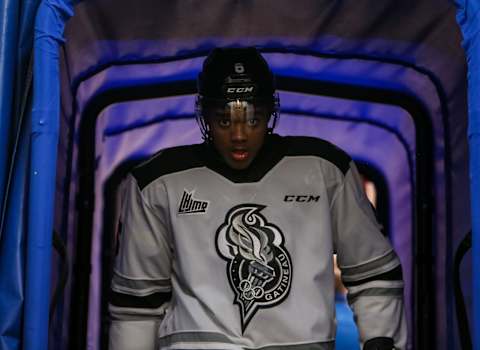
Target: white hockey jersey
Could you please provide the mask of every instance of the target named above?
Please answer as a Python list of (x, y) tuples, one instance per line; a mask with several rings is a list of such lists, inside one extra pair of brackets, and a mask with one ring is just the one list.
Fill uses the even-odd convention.
[(398, 258), (385, 237), (381, 233), (370, 204), (364, 195), (356, 168), (348, 155), (326, 141), (305, 137), (283, 137), (271, 135), (249, 168), (245, 170), (232, 170), (222, 162), (219, 155), (207, 144), (178, 147), (162, 151), (135, 169), (128, 178), (121, 218), (122, 227), (112, 281), (110, 346), (112, 350), (153, 349), (334, 349), (335, 327), (334, 276), (332, 255), (336, 252), (343, 280), (349, 290), (348, 300), (355, 314), (362, 342), (377, 337), (392, 337), (398, 350), (406, 347), (406, 327), (403, 308), (403, 285)]

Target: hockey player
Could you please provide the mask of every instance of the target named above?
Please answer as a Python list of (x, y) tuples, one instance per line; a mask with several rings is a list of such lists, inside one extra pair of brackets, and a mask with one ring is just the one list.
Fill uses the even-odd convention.
[(127, 179), (125, 199), (122, 205), (122, 228), (112, 282), (110, 348), (114, 350), (151, 349), (334, 349), (335, 325), (333, 254), (336, 252), (344, 283), (348, 289), (348, 301), (355, 315), (363, 349), (405, 349), (407, 337), (403, 306), (403, 285), (400, 263), (386, 238), (381, 233), (370, 205), (363, 192), (357, 171), (350, 157), (327, 141), (306, 137), (281, 137), (272, 133), (277, 118), (278, 102), (272, 74), (265, 60), (254, 48), (215, 49), (206, 60), (198, 80), (197, 114), (205, 142), (199, 145), (182, 146), (164, 150), (134, 169)]

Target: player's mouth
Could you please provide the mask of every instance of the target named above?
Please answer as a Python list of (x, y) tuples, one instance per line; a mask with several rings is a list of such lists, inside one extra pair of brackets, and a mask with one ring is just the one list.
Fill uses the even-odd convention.
[(249, 157), (249, 153), (247, 150), (241, 149), (235, 149), (231, 151), (231, 155), (232, 159), (238, 162), (242, 162), (248, 159)]

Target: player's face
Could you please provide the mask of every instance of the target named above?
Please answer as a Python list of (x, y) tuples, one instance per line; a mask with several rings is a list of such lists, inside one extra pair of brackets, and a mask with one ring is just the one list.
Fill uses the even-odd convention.
[(245, 102), (234, 101), (224, 107), (211, 109), (208, 114), (208, 122), (213, 143), (227, 165), (236, 170), (246, 169), (256, 157), (264, 142), (267, 133), (268, 117), (267, 109), (263, 107), (256, 107)]

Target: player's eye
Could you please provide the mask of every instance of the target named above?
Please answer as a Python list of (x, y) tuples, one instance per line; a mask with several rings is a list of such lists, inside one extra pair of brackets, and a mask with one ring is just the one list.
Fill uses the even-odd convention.
[(257, 118), (249, 118), (247, 121), (248, 126), (257, 126), (259, 122), (259, 119)]
[(223, 119), (219, 119), (218, 122), (219, 126), (223, 127), (226, 128), (224, 127), (229, 127), (231, 123), (230, 119), (226, 118), (221, 118)]

